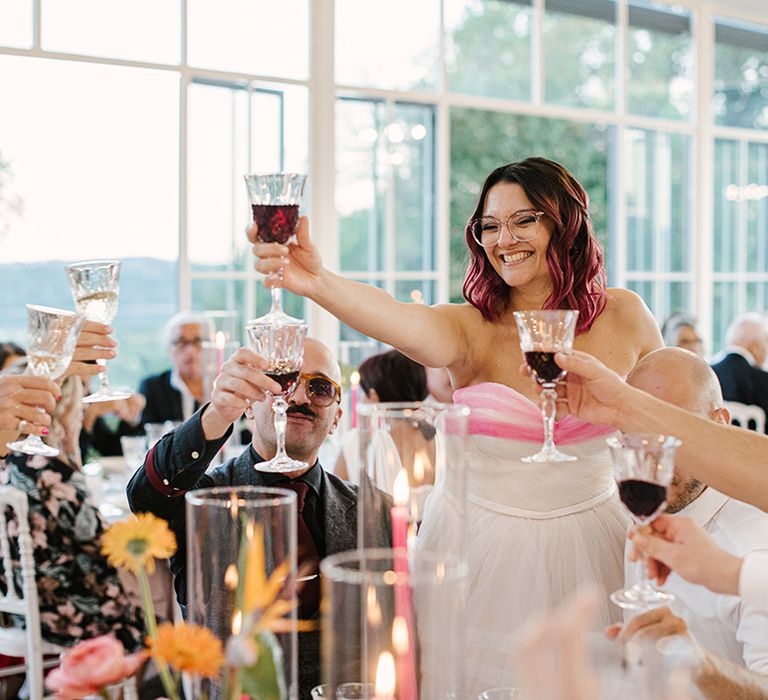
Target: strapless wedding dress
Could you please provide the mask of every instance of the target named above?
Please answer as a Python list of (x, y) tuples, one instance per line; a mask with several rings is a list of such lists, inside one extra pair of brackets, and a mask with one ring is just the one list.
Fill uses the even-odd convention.
[[(456, 390), (453, 401), (471, 407), (469, 448), (472, 459), (467, 481), (467, 556), (469, 567), (467, 618), (468, 687), (472, 692), (515, 683), (514, 653), (516, 637), (529, 617), (549, 611), (584, 586), (597, 586), (602, 599), (595, 623), (596, 630), (621, 619), (619, 610), (608, 601), (609, 593), (623, 585), (623, 557), (627, 518), (618, 500), (606, 438), (614, 432), (612, 428), (590, 424), (569, 415), (555, 425), (555, 444), (564, 452), (578, 457), (578, 461), (540, 464), (522, 462), (520, 458), (537, 452), (543, 440), (543, 424), (539, 406), (512, 388), (492, 382)], [(427, 503), (417, 545), (440, 550), (445, 536), (440, 524), (453, 515), (448, 499), (442, 498), (439, 479)]]

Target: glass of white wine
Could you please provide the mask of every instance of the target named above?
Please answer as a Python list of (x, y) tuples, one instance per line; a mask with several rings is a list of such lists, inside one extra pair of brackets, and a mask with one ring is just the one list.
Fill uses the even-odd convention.
[[(65, 372), (71, 362), (79, 333), (85, 318), (81, 315), (65, 310), (27, 304), (28, 328), (27, 348), (28, 354), (28, 372), (37, 376), (42, 376), (55, 380)], [(59, 454), (59, 450), (43, 443), (38, 435), (27, 435), (26, 439), (13, 442), (7, 445), (10, 449), (27, 454), (54, 457)]]
[[(74, 300), (76, 311), (84, 315), (86, 319), (104, 324), (111, 324), (117, 314), (119, 290), (120, 262), (116, 260), (95, 260), (75, 263), (67, 266), (66, 270), (72, 295)], [(90, 403), (126, 399), (130, 397), (130, 392), (111, 389), (104, 360), (96, 361), (105, 368), (99, 375), (99, 386), (97, 391), (83, 398), (83, 403)]]

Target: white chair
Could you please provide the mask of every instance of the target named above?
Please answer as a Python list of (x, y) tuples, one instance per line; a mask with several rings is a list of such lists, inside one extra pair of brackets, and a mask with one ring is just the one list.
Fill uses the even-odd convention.
[(748, 405), (736, 402), (730, 402), (726, 401), (723, 406), (729, 411), (731, 418), (731, 423), (739, 426), (745, 429), (750, 429), (750, 420), (754, 425), (753, 430), (759, 433), (765, 433), (766, 416), (765, 412), (761, 407), (754, 405)]
[[(43, 654), (60, 654), (64, 648), (42, 641), (32, 539), (29, 528), (27, 495), (11, 485), (0, 486), (0, 558), (7, 587), (6, 595), (0, 596), (0, 611), (25, 616), (25, 629), (0, 626), (0, 652), (10, 656), (26, 657), (26, 666), (5, 668), (2, 675), (10, 675), (26, 670), (30, 700), (40, 700), (44, 697), (43, 680)], [(23, 599), (18, 596), (14, 582), (14, 564), (12, 560), (7, 528), (6, 511), (9, 506), (15, 511), (18, 530), (19, 563), (21, 568)], [(48, 666), (59, 665), (57, 660)]]

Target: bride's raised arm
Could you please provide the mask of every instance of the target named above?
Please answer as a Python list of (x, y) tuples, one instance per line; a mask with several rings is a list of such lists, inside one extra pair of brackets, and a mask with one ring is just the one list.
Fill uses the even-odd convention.
[(319, 252), (310, 239), (308, 218), (302, 217), (299, 224), (296, 245), (257, 242), (255, 224), (248, 229), (249, 240), (254, 244), (252, 250), (257, 259), (254, 269), (265, 274), (283, 271), (280, 285), (290, 291), (310, 299), (324, 308), (340, 320), (361, 333), (397, 348), (413, 359), (427, 366), (436, 367), (452, 366), (466, 346), (465, 331), (455, 304), (430, 307), (419, 304), (399, 302), (386, 292), (376, 287), (344, 278), (324, 268)]

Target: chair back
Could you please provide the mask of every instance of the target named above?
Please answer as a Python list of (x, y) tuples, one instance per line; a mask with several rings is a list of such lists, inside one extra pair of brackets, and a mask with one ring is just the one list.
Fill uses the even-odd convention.
[(729, 411), (731, 418), (731, 424), (737, 425), (745, 429), (751, 429), (759, 433), (765, 433), (766, 415), (764, 410), (760, 407), (756, 405), (749, 405), (736, 402), (730, 402), (726, 401), (723, 406)]
[[(28, 516), (28, 502), (26, 493), (10, 485), (0, 486), (0, 559), (6, 586), (6, 593), (0, 596), (0, 611), (25, 616), (25, 626), (26, 648), (19, 649), (18, 644), (14, 644), (23, 631), (15, 629), (0, 630), (0, 651), (11, 656), (19, 656), (21, 650), (26, 658), (27, 676), (31, 700), (38, 700), (43, 697), (43, 675), (42, 640), (33, 548)], [(15, 511), (16, 536), (19, 552), (19, 563), (14, 565), (8, 531), (8, 507)], [(14, 573), (19, 565), (21, 569), (21, 597), (17, 592)]]

